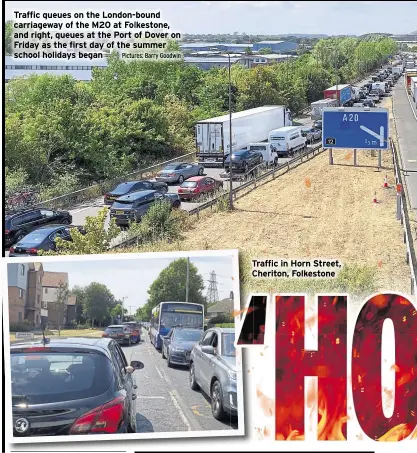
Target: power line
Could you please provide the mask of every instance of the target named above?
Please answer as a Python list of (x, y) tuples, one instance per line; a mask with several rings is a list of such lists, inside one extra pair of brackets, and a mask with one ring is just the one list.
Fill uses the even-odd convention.
[(215, 271), (210, 272), (209, 286), (207, 292), (207, 303), (211, 303), (218, 302), (219, 298), (218, 290), (217, 285), (218, 285), (217, 278)]

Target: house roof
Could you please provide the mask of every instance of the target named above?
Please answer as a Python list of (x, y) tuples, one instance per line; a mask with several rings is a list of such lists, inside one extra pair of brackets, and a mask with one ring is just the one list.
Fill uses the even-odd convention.
[(233, 309), (233, 300), (229, 298), (226, 298), (216, 303), (212, 306), (207, 309), (208, 314), (209, 313), (232, 313)]
[(73, 295), (68, 297), (67, 305), (74, 305), (75, 307), (76, 303), (76, 296)]
[(51, 287), (58, 288), (60, 285), (60, 283), (64, 284), (68, 284), (68, 273), (62, 272), (44, 272), (42, 282), (42, 286), (45, 287)]
[(39, 271), (43, 271), (43, 267), (42, 263), (36, 262), (38, 263), (29, 263), (29, 268), (30, 270)]

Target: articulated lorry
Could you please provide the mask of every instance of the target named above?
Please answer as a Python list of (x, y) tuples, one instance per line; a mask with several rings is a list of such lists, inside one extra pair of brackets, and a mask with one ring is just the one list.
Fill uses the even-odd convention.
[(417, 76), (417, 70), (406, 69), (406, 71), (404, 74), (404, 80), (406, 89), (410, 95), (411, 93), (411, 78)]
[(264, 106), (231, 114), (232, 115), (232, 147), (230, 147), (230, 139), (229, 114), (197, 122), (195, 126), (196, 148), (196, 154), (198, 162), (207, 167), (212, 166), (217, 167), (219, 166), (224, 167), (224, 161), (231, 150), (233, 152), (247, 148), (249, 143), (260, 142), (266, 141), (271, 130), (286, 126), (292, 126), (292, 115), (290, 110), (285, 106)]
[(338, 106), (338, 100), (329, 98), (327, 99), (322, 99), (311, 103), (311, 119), (314, 120), (321, 120), (322, 118), (323, 112), (323, 108), (330, 107), (334, 107)]
[(340, 106), (348, 105), (352, 103), (353, 99), (353, 93), (351, 85), (347, 84), (341, 84), (330, 87), (324, 91), (324, 98), (329, 98), (338, 100)]

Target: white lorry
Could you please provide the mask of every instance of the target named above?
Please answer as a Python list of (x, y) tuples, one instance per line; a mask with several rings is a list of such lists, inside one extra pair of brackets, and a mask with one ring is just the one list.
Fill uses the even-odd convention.
[(397, 65), (392, 68), (392, 74), (396, 74), (401, 75), (403, 71), (403, 66), (401, 65)]
[(230, 147), (233, 152), (247, 147), (249, 143), (258, 142), (262, 142), (268, 139), (269, 132), (273, 129), (292, 125), (292, 118), (291, 111), (285, 106), (265, 106), (234, 113), (232, 113), (232, 148), (230, 145), (230, 139), (229, 114), (197, 122), (195, 126), (196, 148), (196, 153), (199, 163), (206, 167), (213, 166), (224, 166), (224, 160), (230, 152)]
[(269, 142), (271, 151), (276, 153), (277, 157), (282, 156), (291, 156), (297, 151), (302, 149), (303, 150), (307, 148), (306, 137), (302, 133), (302, 126), (286, 126), (270, 131), (269, 136), (268, 142)]
[(417, 77), (414, 76), (410, 78), (410, 92), (414, 102), (416, 102), (416, 93), (417, 81)]
[(326, 98), (328, 99), (322, 99), (311, 103), (311, 119), (314, 120), (322, 120), (323, 108), (328, 107), (334, 107), (338, 106), (338, 100), (336, 99)]
[(378, 90), (382, 96), (383, 95), (384, 95), (390, 91), (386, 82), (374, 82), (372, 85), (372, 90)]

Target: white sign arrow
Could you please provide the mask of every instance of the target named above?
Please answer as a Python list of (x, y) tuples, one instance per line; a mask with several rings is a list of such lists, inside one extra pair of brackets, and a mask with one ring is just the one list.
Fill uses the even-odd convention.
[(379, 134), (373, 131), (362, 125), (360, 125), (360, 129), (366, 132), (372, 136), (378, 139), (379, 139), (381, 148), (383, 145), (384, 147), (384, 128), (382, 125), (380, 128), (380, 132)]

